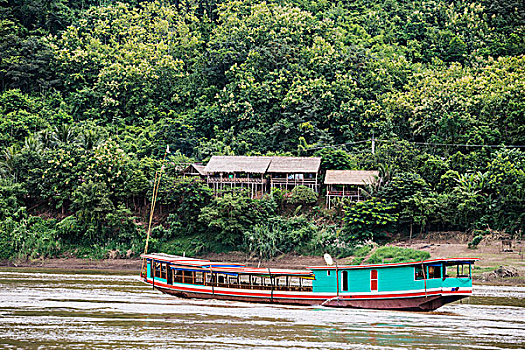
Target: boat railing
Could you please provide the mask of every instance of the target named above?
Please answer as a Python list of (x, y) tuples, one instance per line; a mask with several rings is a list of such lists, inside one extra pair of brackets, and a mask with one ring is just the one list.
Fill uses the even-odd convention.
[(237, 183), (258, 184), (266, 184), (267, 180), (266, 179), (254, 178), (233, 178), (227, 177), (219, 178), (209, 177), (207, 180), (208, 183)]
[(190, 271), (173, 270), (168, 283), (182, 283), (187, 284), (209, 286), (240, 289), (255, 290), (293, 291), (312, 292), (313, 288), (311, 283), (305, 282), (298, 279), (292, 283), (288, 283), (288, 278), (286, 278), (286, 284), (283, 277), (280, 281), (278, 277), (271, 280), (266, 277), (263, 281), (255, 276), (252, 278), (248, 278), (246, 274), (244, 278), (236, 278), (224, 276), (213, 276), (208, 273), (197, 273)]
[(240, 283), (213, 283), (200, 281), (196, 281), (191, 277), (183, 277), (175, 276), (172, 281), (175, 283), (193, 284), (198, 285), (211, 286), (227, 288), (247, 289), (256, 290), (267, 290), (286, 291), (290, 291), (313, 292), (313, 286), (291, 286), (277, 285), (273, 286), (271, 285), (251, 284), (242, 282)]
[[(294, 291), (313, 292), (313, 286), (273, 286), (269, 285), (251, 284), (247, 284), (243, 283), (239, 284), (235, 283), (217, 283), (213, 286), (228, 288), (246, 289), (263, 290), (267, 290), (290, 291)], [(211, 285), (209, 282), (205, 285)]]

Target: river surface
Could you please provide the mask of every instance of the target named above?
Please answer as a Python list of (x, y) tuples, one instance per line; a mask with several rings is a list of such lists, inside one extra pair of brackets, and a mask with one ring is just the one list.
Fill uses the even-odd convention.
[(319, 307), (278, 306), (211, 300), (188, 300), (165, 295), (140, 282), (137, 276), (96, 272), (75, 271), (2, 269), (0, 273), (0, 349), (416, 349), (525, 349), (525, 287), (475, 287), (474, 296), (461, 302), (447, 305), (434, 312), (427, 313), (342, 309)]

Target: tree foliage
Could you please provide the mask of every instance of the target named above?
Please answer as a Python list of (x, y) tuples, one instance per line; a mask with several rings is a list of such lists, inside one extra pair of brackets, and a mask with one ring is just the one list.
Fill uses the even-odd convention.
[[(372, 199), (347, 208), (345, 222), (314, 206), (300, 206), (293, 215), (304, 214), (319, 227), (328, 222), (331, 229), (320, 229), (312, 238), (343, 246), (357, 240), (381, 239), (386, 232), (399, 231), (495, 229), (518, 235), (524, 231), (525, 209), (523, 148), (513, 149), (509, 145), (525, 145), (525, 11), (520, 1), (368, 0), (337, 2), (236, 0), (227, 2), (171, 2), (125, 0), (120, 2), (4, 0), (0, 5), (0, 222), (6, 251), (20, 249), (22, 241), (34, 242), (23, 247), (51, 254), (73, 242), (86, 242), (94, 252), (109, 249), (135, 249), (148, 217), (155, 171), (165, 165), (154, 224), (163, 226), (155, 231), (157, 243), (182, 249), (195, 242), (202, 247), (241, 247), (248, 231), (258, 237), (274, 237), (288, 248), (287, 223), (268, 225), (266, 219), (286, 216), (285, 202), (314, 203), (316, 195), (300, 187), (290, 194), (276, 191), (271, 199), (253, 199), (241, 194), (222, 194), (216, 199), (200, 181), (180, 180), (177, 172), (193, 161), (205, 162), (213, 155), (281, 155), (322, 157), (321, 169), (379, 169), (382, 181), (377, 187), (367, 189)], [(162, 161), (166, 144), (176, 151)], [(58, 247), (45, 243), (54, 240), (65, 244)], [(375, 152), (368, 140), (374, 136)]]

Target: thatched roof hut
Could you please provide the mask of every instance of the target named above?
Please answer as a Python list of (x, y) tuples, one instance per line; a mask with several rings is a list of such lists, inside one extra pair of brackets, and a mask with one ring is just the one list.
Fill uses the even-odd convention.
[(316, 173), (319, 171), (321, 163), (321, 157), (273, 157), (269, 167), (267, 171), (269, 173)]
[(206, 176), (205, 167), (204, 165), (195, 163), (192, 163), (182, 171), (182, 174), (186, 176), (186, 175), (193, 176)]
[(280, 157), (276, 156), (272, 157), (262, 156), (213, 156), (203, 170), (207, 173), (250, 173), (254, 174), (277, 173), (318, 173), (321, 162), (321, 157)]
[(374, 170), (370, 171), (364, 170), (327, 170), (326, 173), (324, 184), (329, 185), (363, 185), (370, 184), (376, 182), (379, 175), (379, 171)]
[(205, 167), (204, 171), (209, 174), (216, 173), (240, 173), (265, 174), (272, 160), (272, 157), (262, 157), (254, 156), (256, 157), (244, 156), (213, 156)]

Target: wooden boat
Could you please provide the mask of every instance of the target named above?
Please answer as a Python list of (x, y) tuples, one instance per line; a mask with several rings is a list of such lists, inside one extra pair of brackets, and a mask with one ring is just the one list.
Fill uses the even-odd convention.
[(369, 265), (314, 266), (299, 270), (248, 267), (242, 264), (219, 262), (162, 254), (143, 254), (144, 263), (141, 275), (142, 280), (161, 292), (187, 298), (208, 298), (252, 302), (274, 303), (339, 307), (427, 311), (436, 309), (445, 304), (470, 296), (472, 292), (472, 266), (476, 259), (470, 258), (438, 259), (404, 263), (393, 263)]

